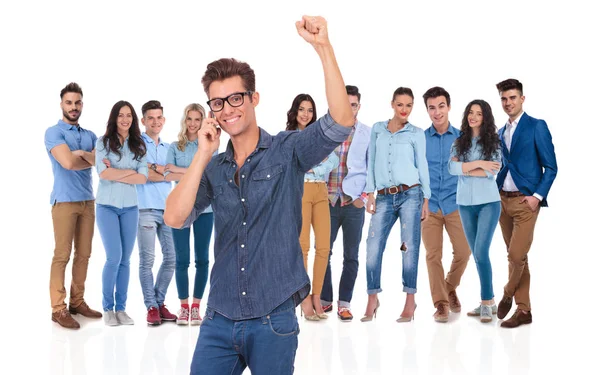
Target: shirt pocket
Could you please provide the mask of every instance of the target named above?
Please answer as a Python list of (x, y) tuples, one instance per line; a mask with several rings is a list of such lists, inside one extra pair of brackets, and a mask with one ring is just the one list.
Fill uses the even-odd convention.
[(262, 168), (253, 172), (251, 178), (252, 183), (249, 189), (249, 191), (251, 202), (262, 201), (266, 199), (270, 202), (273, 196), (279, 188), (279, 182), (284, 171), (283, 165), (279, 164), (274, 165)]

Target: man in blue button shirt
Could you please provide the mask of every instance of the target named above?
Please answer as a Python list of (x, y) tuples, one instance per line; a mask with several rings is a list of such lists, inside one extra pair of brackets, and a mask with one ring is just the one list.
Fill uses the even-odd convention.
[[(70, 83), (60, 92), (63, 116), (57, 125), (48, 128), (45, 134), (45, 144), (52, 166), (54, 181), (51, 197), (53, 225), (54, 229), (55, 247), (50, 274), (50, 293), (52, 309), (52, 320), (65, 328), (78, 329), (80, 325), (71, 314), (80, 314), (86, 317), (101, 318), (102, 314), (89, 308), (84, 299), (85, 282), (87, 274), (88, 263), (91, 253), (95, 219), (94, 198), (92, 183), (91, 168), (95, 163), (95, 146), (97, 138), (93, 132), (81, 128), (78, 122), (83, 106), (81, 87), (76, 83)], [(74, 242), (75, 248), (73, 260), (69, 310), (65, 304), (66, 294), (64, 283), (66, 269)]]
[[(188, 226), (212, 203), (215, 225), (214, 265), (212, 269), (207, 307), (191, 366), (191, 374), (242, 373), (247, 366), (256, 374), (292, 374), (299, 332), (295, 308), (308, 294), (310, 287), (299, 242), (304, 174), (328, 155), (347, 138), (354, 122), (344, 83), (328, 38), (326, 21), (321, 17), (304, 16), (296, 25), (299, 34), (313, 46), (320, 58), (324, 70), (326, 93), (330, 112), (302, 132), (282, 132), (274, 137), (258, 127), (254, 109), (259, 103), (259, 95), (255, 90), (255, 74), (248, 64), (232, 59), (220, 59), (209, 64), (202, 80), (210, 108), (216, 117), (205, 119), (199, 133), (198, 150), (186, 173), (167, 199), (165, 222), (172, 227)], [(230, 137), (226, 151), (213, 158), (212, 153), (219, 148), (220, 126)]]
[[(147, 324), (152, 325), (160, 325), (162, 321), (176, 321), (176, 316), (167, 309), (164, 303), (168, 287), (172, 279), (175, 268), (175, 252), (171, 228), (164, 224), (163, 217), (166, 199), (171, 190), (171, 182), (166, 181), (165, 170), (167, 155), (170, 144), (161, 140), (160, 135), (165, 122), (162, 104), (158, 101), (152, 100), (142, 105), (142, 117), (141, 121), (145, 128), (142, 137), (146, 145), (146, 157), (148, 165), (148, 179), (146, 183), (136, 185), (138, 197), (139, 218), (137, 239), (140, 259), (139, 276), (147, 312)], [(154, 264), (156, 239), (157, 235), (161, 246), (162, 254), (162, 262), (154, 282), (152, 270)]]
[[(436, 309), (434, 316), (435, 322), (447, 322), (449, 317), (449, 310), (455, 313), (461, 312), (461, 305), (456, 293), (456, 289), (465, 270), (470, 256), (470, 249), (463, 230), (456, 201), (457, 185), (458, 181), (457, 177), (450, 174), (448, 170), (448, 162), (452, 145), (461, 132), (450, 124), (448, 114), (450, 110), (450, 95), (446, 90), (440, 87), (432, 87), (423, 96), (432, 124), (425, 132), (426, 144), (426, 153), (430, 177), (431, 197), (429, 201), (429, 207), (430, 213), (428, 219), (422, 222), (422, 239), (427, 252), (426, 260), (433, 303)], [(445, 277), (442, 263), (443, 247), (443, 231), (445, 227), (453, 247), (453, 258), (449, 272)]]

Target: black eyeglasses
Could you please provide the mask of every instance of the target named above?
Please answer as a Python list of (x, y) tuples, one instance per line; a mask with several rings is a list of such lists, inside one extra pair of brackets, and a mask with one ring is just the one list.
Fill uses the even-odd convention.
[(232, 107), (241, 107), (244, 103), (244, 95), (251, 95), (254, 93), (251, 91), (244, 92), (240, 92), (234, 93), (224, 98), (215, 98), (208, 101), (207, 102), (208, 105), (213, 112), (218, 112), (222, 110), (224, 106), (225, 100)]

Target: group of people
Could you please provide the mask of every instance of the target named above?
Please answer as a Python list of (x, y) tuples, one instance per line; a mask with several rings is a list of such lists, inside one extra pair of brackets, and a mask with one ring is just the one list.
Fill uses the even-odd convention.
[[(82, 299), (94, 225), (94, 204), (90, 168), (95, 165), (100, 178), (96, 202), (97, 222), (107, 255), (103, 276), (103, 306), (106, 325), (133, 323), (125, 312), (130, 256), (137, 236), (140, 252), (140, 278), (150, 325), (166, 320), (201, 322), (198, 310), (208, 275), (208, 248), (214, 223), (214, 258), (207, 306), (191, 366), (191, 373), (241, 373), (248, 365), (254, 373), (292, 373), (299, 332), (295, 309), (299, 304), (306, 321), (326, 320), (334, 305), (330, 252), (341, 227), (343, 234), (343, 262), (337, 298), (337, 317), (342, 321), (352, 321), (351, 302), (359, 265), (358, 258), (366, 211), (372, 215), (366, 242), (367, 307), (361, 322), (373, 321), (380, 306), (382, 256), (395, 220), (401, 221), (402, 284), (407, 299), (397, 322), (411, 322), (416, 309), (417, 273), (420, 243), (423, 239), (436, 322), (448, 322), (449, 313), (462, 311), (456, 291), (472, 252), (481, 283), (481, 304), (467, 314), (489, 323), (494, 313), (503, 320), (515, 301), (518, 309), (501, 326), (515, 327), (532, 322), (529, 294), (530, 279), (527, 255), (532, 242), (535, 222), (558, 170), (548, 124), (523, 113), (523, 85), (513, 78), (496, 84), (508, 122), (498, 132), (489, 103), (475, 99), (465, 107), (460, 130), (449, 123), (450, 95), (441, 87), (432, 87), (422, 96), (432, 124), (425, 132), (408, 121), (415, 101), (411, 88), (399, 87), (392, 95), (393, 118), (368, 126), (358, 121), (361, 94), (356, 86), (345, 85), (322, 17), (304, 16), (296, 25), (299, 35), (314, 48), (323, 66), (328, 112), (319, 119), (314, 101), (309, 94), (298, 94), (287, 114), (287, 130), (273, 136), (257, 125), (255, 109), (259, 101), (254, 72), (248, 64), (231, 58), (210, 62), (202, 79), (210, 111), (208, 117), (200, 104), (186, 106), (178, 141), (169, 146), (158, 137), (164, 123), (160, 102), (150, 101), (142, 107), (142, 123), (147, 131), (141, 135), (134, 109), (128, 102), (118, 102), (111, 111), (105, 135), (99, 139), (77, 125), (82, 106), (80, 87), (70, 84), (61, 93), (63, 120), (46, 132), (46, 146), (56, 175), (52, 198), (56, 245), (51, 274), (52, 319), (65, 327), (79, 327), (70, 314), (99, 317)], [(495, 304), (489, 253), (492, 236), (499, 221), (508, 252), (509, 278), (499, 304)], [(177, 317), (164, 307), (165, 294), (174, 269), (182, 307)], [(189, 237), (192, 226), (195, 237), (196, 274), (191, 311), (188, 304)], [(69, 309), (65, 304), (64, 274), (73, 241), (75, 248)], [(447, 276), (442, 265), (443, 230), (445, 226), (453, 247), (453, 260)], [(164, 261), (154, 283), (152, 270), (156, 234), (160, 240)], [(311, 225), (316, 239), (311, 284), (307, 270)], [(231, 137), (224, 152), (218, 154), (221, 130)], [(171, 191), (170, 180), (178, 182)]]
[[(141, 122), (146, 131), (141, 133), (136, 111), (128, 101), (118, 101), (111, 110), (104, 135), (98, 139), (92, 131), (81, 128), (78, 122), (83, 106), (83, 91), (77, 83), (69, 83), (60, 93), (63, 118), (55, 125), (47, 129), (45, 136), (46, 148), (51, 161), (54, 175), (54, 184), (51, 196), (55, 241), (55, 248), (50, 277), (50, 290), (52, 309), (52, 320), (67, 328), (77, 329), (81, 326), (71, 315), (78, 314), (92, 318), (103, 318), (107, 326), (132, 325), (134, 320), (125, 312), (130, 274), (130, 260), (136, 240), (139, 248), (139, 277), (147, 312), (147, 324), (158, 325), (165, 321), (196, 325), (201, 324), (200, 305), (208, 279), (209, 247), (213, 225), (213, 215), (210, 206), (194, 221), (194, 250), (196, 270), (191, 306), (189, 300), (190, 228), (176, 229), (165, 225), (163, 217), (166, 199), (172, 189), (172, 181), (178, 182), (186, 171), (198, 147), (198, 131), (205, 113), (201, 104), (190, 104), (184, 110), (177, 142), (170, 144), (163, 141), (160, 136), (165, 120), (161, 103), (155, 100), (143, 104)], [(84, 300), (83, 295), (94, 230), (94, 221), (98, 227), (106, 253), (106, 261), (102, 274), (102, 313), (91, 309)], [(177, 316), (165, 307), (165, 296), (174, 273), (181, 307)], [(65, 272), (73, 244), (75, 248), (69, 307), (65, 305), (66, 293), (64, 284)], [(162, 250), (162, 262), (155, 279), (152, 271), (157, 236)], [(99, 183), (95, 200), (92, 187), (92, 169), (95, 165), (99, 178)]]

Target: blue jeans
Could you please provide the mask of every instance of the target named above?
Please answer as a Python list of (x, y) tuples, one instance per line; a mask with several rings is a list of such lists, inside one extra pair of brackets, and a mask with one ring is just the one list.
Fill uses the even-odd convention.
[[(167, 290), (173, 276), (175, 268), (175, 253), (173, 239), (172, 229), (164, 224), (163, 215), (164, 211), (156, 209), (139, 209), (138, 240), (139, 256), (140, 260), (139, 269), (139, 276), (145, 305), (148, 310), (152, 307), (157, 308), (164, 303)], [(154, 282), (152, 270), (154, 263), (156, 238), (157, 234), (160, 243), (163, 256), (162, 263), (156, 277), (156, 282)]]
[(341, 226), (343, 233), (343, 245), (344, 249), (343, 258), (343, 266), (339, 286), (339, 307), (350, 307), (359, 264), (358, 260), (359, 254), (359, 246), (361, 241), (365, 215), (365, 208), (357, 208), (352, 203), (342, 207), (339, 199), (335, 206), (330, 206), (331, 229), (330, 244), (331, 251), (330, 252), (321, 295), (322, 305), (331, 304), (333, 300), (333, 290), (330, 261), (334, 243), (337, 237), (338, 232)]
[(388, 237), (397, 219), (400, 219), (401, 228), (400, 232), (402, 259), (402, 275), (403, 291), (410, 294), (416, 294), (419, 253), (421, 238), (421, 214), (423, 203), (423, 193), (420, 187), (415, 187), (397, 194), (377, 195), (376, 202), (376, 212), (372, 215), (368, 233), (366, 263), (367, 261), (367, 294), (375, 294), (381, 292), (381, 278), (382, 260)]
[(494, 297), (492, 279), (492, 269), (489, 254), (491, 242), (500, 217), (501, 209), (501, 205), (500, 201), (478, 205), (468, 206), (459, 206), (459, 212), (466, 237), (475, 261), (480, 280), (481, 296), (481, 300), (490, 300)]
[(96, 209), (96, 221), (106, 253), (106, 260), (102, 274), (103, 311), (125, 311), (130, 273), (130, 260), (136, 237), (136, 229), (138, 222), (138, 206), (119, 208), (107, 205), (97, 204)]
[[(196, 270), (195, 275), (193, 297), (198, 299), (202, 299), (207, 282), (209, 271), (209, 248), (213, 227), (213, 212), (200, 215), (193, 224), (195, 265)], [(179, 299), (182, 300), (189, 298), (189, 285), (188, 270), (190, 263), (190, 228), (177, 229), (172, 228), (173, 238), (175, 247), (176, 263), (175, 276)]]
[(241, 374), (247, 366), (254, 375), (269, 374), (293, 374), (295, 357), (298, 344), (299, 327), (295, 311), (296, 302), (290, 298), (267, 315), (259, 318), (239, 321), (231, 320), (209, 308), (207, 308), (200, 331), (191, 366), (191, 374), (203, 374), (220, 375)]

